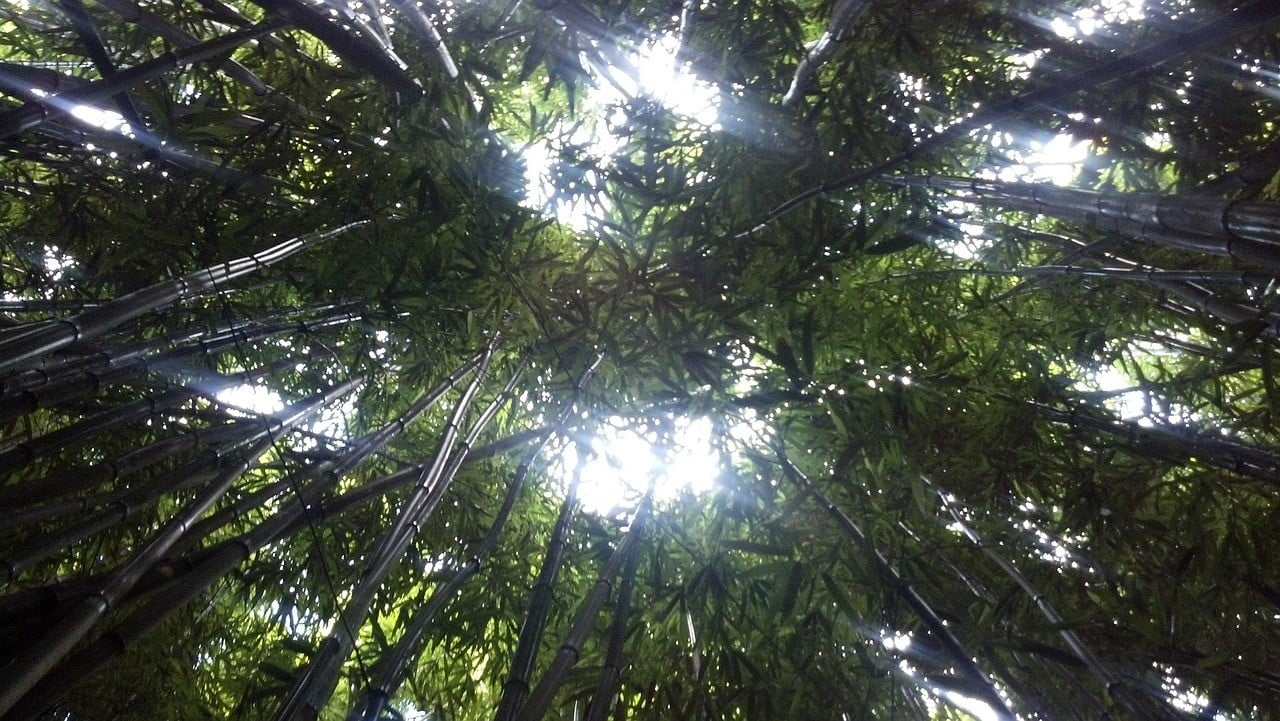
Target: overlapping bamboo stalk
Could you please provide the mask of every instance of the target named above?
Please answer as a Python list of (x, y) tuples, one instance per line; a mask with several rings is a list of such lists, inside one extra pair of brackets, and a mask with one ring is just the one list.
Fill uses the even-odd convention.
[(179, 68), (208, 60), (231, 52), (245, 43), (278, 30), (284, 26), (278, 21), (269, 21), (247, 29), (166, 53), (158, 57), (120, 71), (108, 78), (91, 82), (77, 89), (69, 90), (0, 114), (0, 138), (6, 138), (36, 127), (50, 118), (70, 113), (76, 106), (93, 105), (119, 94), (139, 83), (155, 78)]
[(562, 645), (537, 684), (530, 692), (514, 717), (514, 721), (542, 721), (569, 673), (579, 660), (584, 645), (605, 602), (613, 589), (614, 581), (624, 566), (632, 562), (632, 557), (639, 553), (653, 507), (653, 482), (635, 509), (626, 533), (601, 570), (593, 588), (578, 606)]
[(451, 417), (443, 429), (430, 466), (419, 478), (412, 493), (379, 543), (339, 617), (334, 629), (321, 644), (308, 667), (295, 683), (275, 717), (280, 721), (316, 718), (331, 694), (341, 665), (355, 647), (355, 630), (363, 625), (378, 591), (393, 568), (397, 565), (417, 530), (433, 510), (441, 495), (453, 479), (445, 475), (462, 423), (485, 377), (495, 349), (495, 342), (489, 345), (471, 383), (461, 396)]
[(132, 588), (155, 562), (162, 558), (195, 521), (206, 512), (259, 457), (270, 449), (281, 435), (327, 404), (359, 387), (364, 379), (356, 377), (292, 408), (287, 415), (273, 422), (261, 435), (261, 439), (235, 463), (224, 468), (212, 482), (153, 535), (130, 560), (110, 574), (91, 594), (80, 601), (45, 632), (38, 641), (20, 652), (9, 665), (0, 670), (0, 714), (6, 713), (62, 660)]
[(1063, 187), (1042, 183), (1023, 183), (958, 177), (916, 176), (888, 179), (892, 183), (940, 190), (955, 194), (967, 202), (1035, 212), (1063, 219), (1088, 222), (1132, 236), (1186, 250), (1229, 257), (1280, 272), (1280, 204), (1205, 197), (1095, 191)]
[[(426, 604), (414, 614), (402, 636), (388, 654), (376, 665), (369, 685), (360, 695), (348, 716), (349, 721), (376, 721), (396, 692), (412, 659), (416, 655), (420, 641), (438, 612), (468, 580), (476, 574), (498, 543), (534, 460), (554, 437), (563, 435), (584, 389), (589, 384), (603, 358), (601, 354), (579, 377), (550, 433), (544, 435), (523, 455), (508, 485), (504, 500), (486, 534), (473, 550), (470, 559), (444, 584), (435, 589)], [(560, 512), (562, 516), (573, 495), (576, 479)], [(524, 689), (528, 689), (526, 673)], [(557, 532), (553, 529), (552, 538), (556, 538)], [(520, 639), (525, 636), (522, 628)]]
[(33, 361), (75, 343), (91, 340), (132, 319), (179, 301), (188, 300), (221, 290), (223, 285), (235, 279), (279, 262), (299, 252), (365, 225), (369, 221), (356, 221), (331, 229), (293, 238), (258, 253), (192, 272), (173, 280), (157, 284), (121, 297), (70, 318), (60, 319), (45, 325), (0, 336), (0, 373), (8, 373), (31, 366)]

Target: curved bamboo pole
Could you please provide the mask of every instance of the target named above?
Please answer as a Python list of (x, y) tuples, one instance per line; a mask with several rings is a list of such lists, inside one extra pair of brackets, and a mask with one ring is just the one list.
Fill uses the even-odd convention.
[(446, 583), (434, 590), (430, 599), (412, 618), (403, 634), (394, 647), (375, 667), (370, 683), (361, 693), (348, 717), (349, 721), (376, 721), (397, 690), (421, 639), (439, 611), (469, 579), (477, 573), (488, 556), (497, 546), (533, 462), (553, 437), (563, 435), (567, 424), (577, 409), (577, 403), (603, 359), (603, 355), (598, 355), (595, 360), (579, 377), (569, 398), (549, 433), (545, 434), (522, 457), (512, 477), (503, 501), (486, 535), (475, 548), (470, 558)]
[(258, 253), (192, 272), (178, 278), (131, 293), (75, 316), (58, 320), (0, 341), (0, 374), (30, 366), (31, 361), (77, 342), (93, 339), (132, 319), (175, 302), (199, 297), (211, 291), (218, 291), (223, 284), (260, 269), (268, 267), (292, 255), (367, 224), (370, 221), (356, 221), (331, 229), (297, 237), (271, 247)]
[(273, 423), (264, 433), (264, 438), (236, 463), (227, 468), (202, 492), (169, 521), (127, 562), (115, 571), (90, 595), (81, 601), (41, 636), (38, 642), (20, 652), (10, 664), (0, 670), (0, 714), (5, 713), (54, 667), (97, 623), (173, 545), (181, 536), (259, 457), (273, 446), (279, 436), (323, 406), (359, 387), (364, 379), (356, 377), (306, 402), (288, 416)]
[(444, 475), (462, 422), (486, 374), (496, 348), (496, 340), (489, 346), (472, 382), (462, 395), (442, 434), (429, 468), (420, 476), (413, 492), (378, 545), (338, 619), (334, 629), (321, 644), (305, 672), (298, 678), (275, 718), (279, 721), (316, 718), (335, 687), (340, 666), (355, 647), (355, 630), (364, 624), (378, 590), (398, 562), (417, 530), (434, 509), (435, 503), (453, 479)]

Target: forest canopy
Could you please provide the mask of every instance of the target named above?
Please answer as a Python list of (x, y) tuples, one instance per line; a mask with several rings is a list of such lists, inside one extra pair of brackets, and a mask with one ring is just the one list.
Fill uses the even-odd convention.
[(1280, 5), (1270, 0), (657, 0), (8, 0), (0, 9), (0, 718), (537, 721), (544, 719), (1100, 719), (1238, 721), (1280, 719), (1280, 294)]

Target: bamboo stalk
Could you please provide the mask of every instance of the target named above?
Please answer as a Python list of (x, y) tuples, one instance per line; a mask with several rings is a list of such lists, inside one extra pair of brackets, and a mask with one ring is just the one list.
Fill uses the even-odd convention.
[(270, 427), (267, 423), (250, 420), (232, 422), (208, 428), (184, 430), (181, 435), (159, 440), (128, 452), (104, 463), (74, 468), (54, 473), (23, 483), (0, 488), (0, 504), (15, 509), (21, 509), (39, 505), (91, 487), (113, 483), (183, 452), (203, 445), (214, 451), (220, 446), (227, 444), (238, 445), (242, 441), (260, 436)]
[(240, 344), (272, 336), (285, 331), (310, 333), (318, 329), (344, 324), (359, 316), (343, 315), (320, 322), (304, 322), (229, 333), (199, 341), (194, 345), (178, 348), (149, 357), (143, 357), (133, 352), (124, 352), (120, 358), (109, 358), (106, 367), (101, 371), (86, 369), (50, 379), (46, 385), (30, 388), (7, 389), (0, 397), (0, 423), (8, 422), (40, 408), (52, 407), (97, 391), (106, 386), (126, 381), (147, 373), (169, 374), (189, 371), (176, 362), (194, 356), (202, 356), (211, 363), (216, 354)]
[(836, 506), (824, 492), (796, 466), (792, 463), (780, 445), (775, 445), (774, 449), (784, 473), (813, 496), (851, 539), (865, 550), (885, 586), (907, 603), (929, 632), (937, 639), (972, 686), (980, 692), (981, 698), (1002, 720), (1011, 721), (1016, 717), (968, 652), (930, 605), (910, 584), (903, 579), (897, 570), (874, 545), (858, 525)]
[(389, 0), (407, 21), (409, 26), (423, 38), (428, 44), (428, 48), (435, 56), (441, 67), (450, 79), (457, 79), (459, 75), (458, 69), (439, 31), (416, 0)]
[(1065, 424), (1073, 429), (1085, 429), (1099, 431), (1121, 440), (1132, 450), (1146, 456), (1171, 462), (1180, 462), (1189, 458), (1260, 481), (1268, 485), (1280, 487), (1280, 455), (1269, 449), (1251, 446), (1209, 435), (1199, 435), (1193, 429), (1173, 426), (1143, 426), (1135, 422), (1103, 417), (1081, 408), (1066, 410), (1033, 401), (1017, 400), (1016, 403), (1027, 405), (1053, 422)]
[(297, 253), (364, 225), (370, 221), (357, 221), (328, 230), (297, 237), (271, 247), (258, 253), (192, 272), (171, 281), (163, 282), (126, 295), (67, 319), (61, 319), (18, 336), (0, 342), (0, 374), (27, 367), (30, 361), (75, 343), (96, 338), (127, 321), (178, 301), (188, 300), (219, 290), (221, 285), (262, 268), (266, 268)]
[(837, 0), (826, 28), (821, 36), (811, 46), (806, 48), (805, 56), (798, 65), (790, 85), (781, 102), (784, 107), (794, 107), (804, 95), (817, 73), (819, 67), (834, 55), (838, 44), (848, 39), (854, 25), (857, 21), (871, 5), (870, 0)]
[(377, 547), (339, 617), (334, 629), (321, 644), (305, 672), (298, 678), (275, 718), (279, 721), (291, 721), (296, 718), (315, 719), (336, 684), (338, 670), (355, 646), (355, 629), (363, 625), (376, 594), (387, 576), (399, 561), (417, 529), (434, 508), (433, 499), (437, 485), (443, 491), (453, 478), (443, 476), (462, 421), (484, 378), (496, 344), (490, 343), (471, 383), (461, 396), (442, 434), (428, 470), (421, 475), (412, 494)]
[[(98, 71), (105, 78), (116, 75), (116, 67), (105, 47), (97, 26), (80, 0), (58, 0), (57, 4), (62, 9), (69, 19), (75, 32), (85, 46), (88, 55)], [(123, 118), (139, 133), (145, 133), (146, 127), (135, 105), (126, 92), (116, 94), (113, 98)]]
[[(199, 459), (169, 474), (135, 488), (130, 488), (116, 494), (117, 499), (77, 522), (67, 525), (55, 533), (38, 537), (34, 543), (20, 549), (11, 549), (10, 553), (0, 558), (0, 584), (12, 580), (23, 570), (89, 537), (126, 520), (157, 500), (167, 492), (203, 484), (216, 477), (219, 457)], [(229, 456), (249, 445), (254, 439), (249, 438), (221, 450), (215, 456)]]
[(964, 200), (984, 205), (1011, 206), (1069, 220), (1081, 220), (1154, 241), (1193, 251), (1226, 256), (1280, 271), (1280, 204), (1219, 199), (1206, 197), (1096, 191), (1061, 187), (1045, 183), (1021, 183), (979, 179), (933, 176), (890, 178), (891, 183), (961, 193)]
[[(190, 47), (200, 43), (198, 39), (180, 28), (170, 23), (161, 16), (145, 9), (130, 0), (95, 0), (98, 4), (114, 13), (125, 21), (165, 40), (178, 48)], [(307, 117), (314, 116), (311, 112), (266, 83), (254, 73), (237, 61), (228, 57), (216, 66), (231, 79), (249, 88), (254, 94)]]
[[(485, 536), (472, 552), (471, 557), (446, 583), (434, 590), (430, 599), (414, 616), (393, 648), (376, 667), (371, 681), (361, 694), (348, 717), (349, 721), (375, 721), (397, 691), (418, 644), (438, 612), (468, 580), (478, 572), (489, 555), (497, 546), (533, 462), (553, 437), (563, 435), (584, 389), (590, 382), (603, 359), (603, 355), (598, 355), (593, 363), (585, 369), (576, 382), (573, 390), (548, 434), (544, 435), (522, 457), (509, 484), (502, 504)], [(568, 496), (572, 497), (576, 480), (571, 483)]]
[(186, 603), (197, 596), (239, 564), (247, 554), (234, 544), (226, 544), (217, 552), (193, 568), (178, 581), (165, 588), (127, 616), (118, 624), (61, 664), (17, 703), (6, 717), (15, 721), (30, 721), (39, 717), (83, 682), (120, 656), (136, 641)]
[[(311, 330), (361, 320), (362, 316), (351, 302), (309, 308), (307, 312), (318, 311), (322, 315), (298, 320), (289, 319), (299, 313), (292, 310), (250, 316), (220, 324), (211, 330), (195, 325), (119, 346), (104, 347), (91, 343), (74, 343), (60, 350), (55, 357), (44, 359), (36, 366), (0, 379), (0, 390), (6, 392), (53, 383), (59, 377), (75, 371), (103, 369), (130, 358), (158, 355), (160, 359), (168, 358), (166, 351), (182, 356), (181, 347), (194, 344), (204, 355), (229, 345), (247, 343), (266, 338), (267, 334), (292, 330), (303, 333)], [(27, 324), (26, 329), (38, 329), (42, 323)], [(8, 338), (8, 334), (0, 334), (0, 341)]]
[(978, 533), (964, 521), (955, 504), (946, 494), (938, 489), (937, 494), (943, 506), (966, 538), (988, 558), (1030, 598), (1051, 628), (1055, 628), (1065, 644), (1096, 679), (1110, 697), (1119, 703), (1136, 718), (1145, 718), (1145, 709), (1138, 704), (1129, 691), (1100, 661), (1088, 647), (1067, 624), (1048, 600), (1012, 562), (984, 543)]
[[(182, 556), (168, 558), (151, 566), (125, 598), (129, 599), (153, 591), (162, 591), (187, 582), (188, 578), (212, 559), (229, 570), (269, 544), (294, 535), (314, 523), (319, 523), (348, 511), (367, 501), (380, 497), (415, 479), (426, 468), (426, 464), (406, 469), (363, 485), (311, 510), (304, 507), (319, 497), (310, 496), (304, 503), (292, 504), (244, 534)], [(66, 579), (0, 596), (0, 623), (11, 623), (16, 619), (38, 619), (61, 616), (68, 607), (86, 597), (103, 582), (107, 574)], [(476, 450), (467, 462), (510, 450), (511, 444), (500, 441)], [(28, 698), (41, 698), (33, 692)], [(178, 551), (179, 543), (171, 550)]]
[(91, 105), (122, 92), (139, 83), (156, 78), (175, 69), (207, 60), (233, 51), (241, 45), (258, 37), (278, 31), (283, 26), (278, 21), (272, 21), (184, 48), (180, 48), (116, 73), (111, 77), (89, 83), (81, 88), (54, 95), (37, 102), (28, 102), (21, 107), (0, 114), (0, 138), (7, 138), (33, 128), (54, 117), (69, 114), (76, 106)]
[(619, 592), (600, 681), (589, 705), (585, 721), (606, 721), (610, 709), (617, 697), (622, 674), (625, 666), (623, 658), (635, 578), (639, 557), (638, 553), (631, 555), (627, 562)]
[(372, 76), (397, 94), (403, 104), (410, 105), (420, 99), (423, 91), (417, 80), (408, 74), (406, 65), (392, 50), (370, 41), (362, 36), (345, 30), (314, 8), (296, 0), (251, 0), (257, 5), (303, 30), (317, 38), (344, 61), (353, 67)]
[[(290, 475), (240, 499), (201, 520), (190, 529), (176, 548), (183, 549), (196, 545), (217, 530), (232, 522), (250, 509), (259, 507), (262, 503), (291, 488), (301, 488), (315, 478), (320, 478), (323, 488), (328, 489), (370, 455), (380, 450), (411, 423), (435, 405), (440, 398), (481, 362), (483, 355), (477, 355), (463, 364), (422, 396), (412, 405), (389, 423), (355, 441), (339, 459), (321, 462), (297, 475)], [(318, 497), (319, 493), (313, 489), (310, 496)]]
[[(16, 510), (0, 519), (0, 531), (10, 531), (24, 525), (56, 518), (67, 517), (75, 513), (91, 509), (96, 509), (126, 501), (138, 491), (130, 488), (79, 498), (74, 498), (20, 510)], [(177, 483), (167, 482), (152, 490), (180, 490), (205, 483), (216, 474), (216, 469), (207, 469), (200, 472), (188, 473)]]
[(22, 650), (8, 666), (0, 669), (0, 714), (5, 713), (38, 682), (47, 675), (98, 622), (169, 549), (194, 522), (264, 453), (274, 445), (277, 437), (326, 404), (358, 387), (364, 379), (354, 378), (303, 404), (288, 416), (276, 422), (266, 431), (264, 439), (253, 447), (239, 462), (229, 466), (202, 492), (169, 521), (127, 562), (111, 574), (96, 591), (81, 601), (42, 635), (38, 643)]
[(653, 483), (637, 506), (626, 535), (611, 555), (592, 590), (579, 606), (563, 643), (547, 670), (519, 710), (513, 721), (540, 721), (550, 706), (570, 670), (577, 664), (583, 646), (604, 602), (612, 590), (613, 581), (625, 563), (629, 563), (631, 556), (638, 554), (641, 540), (652, 510)]
[(562, 565), (572, 519), (578, 505), (576, 494), (588, 457), (587, 448), (580, 448), (578, 462), (549, 537), (538, 576), (530, 592), (528, 607), (518, 635), (507, 678), (503, 685), (501, 699), (495, 715), (495, 721), (513, 721), (526, 701), (531, 690), (530, 682), (554, 597), (554, 587)]
[(130, 404), (110, 408), (38, 437), (17, 443), (0, 452), (0, 472), (16, 470), (31, 463), (44, 456), (87, 441), (98, 433), (126, 423), (148, 417), (159, 411), (172, 408), (192, 397), (191, 392), (181, 389), (175, 389), (156, 395), (150, 395)]
[[(1274, 281), (1274, 275), (1232, 271), (1166, 271), (1142, 264), (1113, 251), (1104, 253), (1078, 240), (1043, 232), (1018, 229), (1033, 238), (1071, 251), (1073, 255), (1099, 256), (1126, 267), (1108, 275), (1116, 277), (1122, 272), (1134, 273), (1136, 278), (1144, 276), (1157, 286), (1202, 312), (1233, 324), (1261, 325), (1257, 332), (1268, 337), (1280, 337), (1280, 315), (1251, 307), (1223, 297), (1192, 282), (1198, 274), (1201, 282), (1237, 282), (1244, 285), (1266, 285)], [(1071, 273), (1092, 274), (1098, 270), (1082, 268)]]

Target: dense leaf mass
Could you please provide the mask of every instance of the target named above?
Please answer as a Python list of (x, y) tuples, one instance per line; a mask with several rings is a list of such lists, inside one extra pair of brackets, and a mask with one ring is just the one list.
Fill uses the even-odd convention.
[(1280, 5), (1270, 0), (633, 0), (11, 0), (0, 7), (0, 717), (18, 719), (673, 719), (1280, 719), (1280, 295)]

